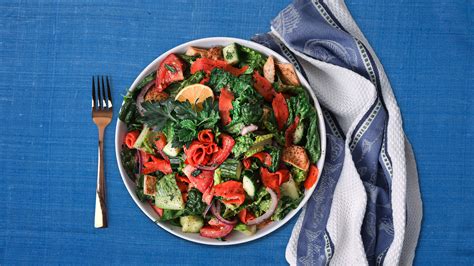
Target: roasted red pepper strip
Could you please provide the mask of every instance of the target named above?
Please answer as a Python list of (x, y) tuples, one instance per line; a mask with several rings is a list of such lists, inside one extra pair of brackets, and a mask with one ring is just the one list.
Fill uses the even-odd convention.
[(259, 94), (263, 96), (264, 99), (268, 102), (272, 102), (272, 100), (276, 92), (275, 91), (272, 86), (272, 85), (266, 78), (262, 77), (259, 73), (255, 71), (253, 75), (254, 82), (254, 87)]
[(252, 163), (250, 158), (247, 158), (243, 159), (242, 163), (243, 163), (245, 169), (250, 169)]
[(274, 173), (269, 172), (266, 168), (262, 167), (260, 170), (261, 178), (264, 185), (265, 186), (274, 190), (279, 196), (280, 194), (280, 185), (285, 182), (289, 180), (290, 172), (286, 169), (281, 169), (277, 171)]
[(235, 143), (234, 139), (229, 135), (223, 133), (218, 137), (220, 137), (222, 145), (216, 153), (214, 153), (210, 161), (210, 165), (219, 165), (223, 163), (227, 158), (230, 154)]
[(238, 216), (241, 222), (245, 224), (250, 220), (256, 219), (255, 218), (255, 217), (251, 212), (246, 209), (242, 209), (238, 214)]
[(187, 176), (192, 184), (202, 193), (205, 193), (208, 188), (212, 187), (213, 183), (213, 181), (214, 171), (212, 171), (202, 170), (200, 174), (196, 176), (193, 176), (192, 172)]
[(316, 182), (318, 177), (319, 170), (316, 165), (312, 164), (311, 164), (308, 175), (304, 183), (304, 185), (305, 189), (309, 190)]
[(198, 141), (193, 141), (189, 147), (189, 148), (184, 147), (184, 151), (186, 156), (186, 160), (185, 163), (193, 166), (202, 165), (206, 165), (209, 160), (209, 156), (207, 152), (207, 148), (203, 144)]
[(166, 146), (167, 142), (166, 136), (162, 133), (159, 133), (157, 136), (156, 140), (155, 141), (155, 145), (158, 150), (164, 150), (162, 149)]
[(228, 125), (231, 121), (230, 111), (233, 109), (232, 102), (234, 100), (234, 96), (232, 92), (231, 92), (225, 88), (221, 88), (221, 93), (219, 97), (219, 105), (218, 103), (219, 111), (222, 123), (224, 126)]
[(250, 158), (256, 158), (261, 161), (260, 162), (268, 167), (271, 167), (272, 165), (272, 158), (270, 154), (266, 152), (260, 152), (251, 156)]
[(172, 173), (172, 169), (170, 164), (167, 160), (159, 159), (152, 155), (149, 155), (152, 160), (153, 161), (147, 162), (146, 161), (142, 164), (144, 165), (143, 174), (149, 174), (154, 172), (159, 171), (165, 174), (170, 174)]
[(213, 187), (215, 196), (219, 196), (223, 197), (223, 202), (227, 204), (235, 204), (239, 207), (245, 200), (245, 191), (244, 191), (242, 183), (240, 182), (235, 181), (231, 180), (231, 181), (224, 182), (217, 185)]
[(214, 141), (214, 135), (210, 129), (204, 129), (206, 130), (201, 130), (198, 134), (198, 141), (202, 143), (200, 144), (203, 144), (206, 150), (206, 154), (208, 154), (209, 155), (214, 153), (217, 152), (218, 148), (217, 144)]
[(222, 60), (214, 60), (207, 58), (198, 58), (191, 66), (191, 74), (193, 74), (198, 71), (205, 71), (203, 72), (209, 73), (215, 68), (223, 69), (224, 70), (236, 76), (239, 76), (243, 74), (248, 69), (248, 65), (241, 68), (236, 68), (231, 65), (227, 64), (227, 62)]
[(289, 115), (288, 107), (285, 98), (282, 93), (277, 93), (274, 98), (272, 102), (272, 106), (274, 113), (276, 121), (277, 121), (278, 127), (281, 131), (283, 129), (288, 119)]
[(132, 149), (140, 133), (138, 130), (134, 130), (127, 133), (125, 137), (125, 141), (124, 141), (126, 145), (129, 149)]
[(292, 145), (293, 143), (294, 134), (298, 125), (299, 121), (299, 116), (296, 116), (296, 117), (293, 123), (286, 129), (285, 134), (285, 145), (288, 146)]

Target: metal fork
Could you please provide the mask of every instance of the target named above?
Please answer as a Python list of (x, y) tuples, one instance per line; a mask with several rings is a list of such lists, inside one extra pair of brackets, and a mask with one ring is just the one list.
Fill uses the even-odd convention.
[[(112, 99), (109, 78), (107, 75), (104, 82), (104, 76), (98, 77), (92, 76), (92, 118), (98, 129), (98, 169), (96, 193), (95, 215), (94, 224), (95, 228), (106, 228), (108, 223), (107, 222), (106, 195), (104, 169), (104, 151), (103, 147), (104, 131), (107, 126), (111, 121), (113, 116)], [(97, 95), (95, 94), (97, 89)]]

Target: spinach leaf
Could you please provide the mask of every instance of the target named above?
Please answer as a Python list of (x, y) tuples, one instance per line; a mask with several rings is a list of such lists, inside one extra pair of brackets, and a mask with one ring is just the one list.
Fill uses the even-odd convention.
[(137, 110), (136, 103), (136, 99), (141, 90), (150, 82), (154, 80), (156, 76), (156, 71), (155, 71), (145, 77), (136, 87), (133, 91), (128, 91), (124, 98), (124, 102), (119, 114), (119, 119), (127, 124), (127, 128), (129, 131), (137, 129), (140, 129), (142, 124), (140, 120), (139, 121), (140, 116)]
[(178, 54), (179, 57), (184, 61), (190, 65), (192, 65), (197, 58), (199, 58), (199, 56), (191, 56), (184, 54)]
[(187, 202), (186, 201), (185, 211), (185, 215), (197, 215), (201, 216), (204, 211), (206, 207), (206, 205), (202, 200), (202, 193), (198, 190), (196, 188), (192, 188), (188, 193)]
[(122, 146), (121, 156), (121, 160), (124, 168), (129, 178), (134, 181), (136, 180), (136, 175), (138, 172), (137, 162), (135, 156), (135, 155), (137, 151), (134, 149), (130, 149), (125, 145)]

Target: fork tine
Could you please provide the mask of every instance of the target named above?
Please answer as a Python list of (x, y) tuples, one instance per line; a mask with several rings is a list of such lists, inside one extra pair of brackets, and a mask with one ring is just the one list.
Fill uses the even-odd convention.
[(107, 95), (105, 90), (104, 77), (105, 76), (101, 76), (102, 93), (103, 95), (103, 108), (106, 109), (110, 107), (107, 104)]
[(95, 89), (94, 76), (92, 76), (92, 108), (95, 109), (96, 99)]
[(112, 99), (110, 85), (109, 78), (110, 77), (106, 76), (106, 80), (108, 95), (108, 104), (109, 108), (112, 108)]
[(99, 76), (96, 76), (97, 85), (98, 97), (98, 105), (99, 109), (102, 109), (103, 108), (102, 101), (101, 88)]

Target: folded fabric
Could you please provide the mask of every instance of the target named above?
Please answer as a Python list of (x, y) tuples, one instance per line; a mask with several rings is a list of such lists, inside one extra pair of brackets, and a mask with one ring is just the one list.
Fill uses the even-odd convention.
[(302, 212), (293, 230), (286, 252), (286, 258), (291, 265), (322, 265), (330, 263), (337, 265), (395, 265), (412, 263), (419, 234), (422, 215), (422, 208), (415, 160), (412, 149), (403, 131), (400, 112), (387, 77), (380, 62), (354, 21), (342, 0), (321, 1), (315, 0), (296, 0), (286, 8), (273, 20), (270, 33), (255, 36), (253, 40), (281, 53), (300, 71), (305, 75), (322, 106), (326, 124), (327, 132), (326, 160), (317, 188)]

